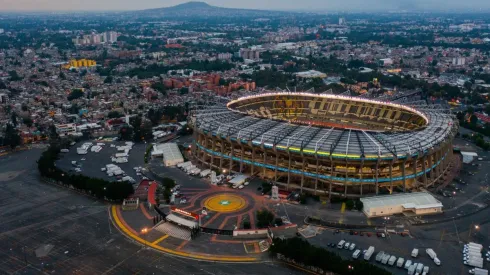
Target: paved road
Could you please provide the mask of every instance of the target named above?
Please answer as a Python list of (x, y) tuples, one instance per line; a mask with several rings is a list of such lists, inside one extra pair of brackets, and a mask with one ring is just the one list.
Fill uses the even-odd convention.
[[(0, 274), (138, 274), (248, 274), (301, 274), (300, 272), (283, 267), (270, 264), (223, 264), (192, 261), (166, 255), (155, 251), (142, 249), (142, 247), (131, 242), (114, 228), (109, 221), (107, 213), (108, 205), (65, 189), (39, 182), (36, 163), (41, 151), (36, 149), (0, 157), (0, 185), (2, 189), (0, 197)], [(53, 247), (45, 257), (36, 257), (36, 250), (52, 244)]]

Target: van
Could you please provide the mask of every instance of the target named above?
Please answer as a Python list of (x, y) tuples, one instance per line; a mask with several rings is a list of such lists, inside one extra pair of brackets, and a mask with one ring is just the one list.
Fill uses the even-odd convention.
[(436, 253), (432, 250), (434, 249), (428, 248), (427, 247), (426, 252), (431, 259), (433, 259), (437, 257)]
[(345, 240), (342, 240), (338, 243), (337, 248), (342, 249), (345, 243)]
[(357, 244), (354, 243), (350, 244), (349, 250), (351, 250), (351, 251), (355, 249), (356, 245)]
[(405, 263), (404, 268), (407, 269), (412, 265), (412, 261), (411, 260), (407, 260)]
[(355, 259), (357, 259), (361, 253), (361, 250), (357, 249), (353, 254), (352, 257)]
[(418, 255), (418, 249), (416, 248), (414, 248), (411, 253), (412, 258), (413, 257), (417, 257)]
[(344, 249), (348, 250), (350, 246), (350, 243), (348, 242), (347, 241), (344, 245)]

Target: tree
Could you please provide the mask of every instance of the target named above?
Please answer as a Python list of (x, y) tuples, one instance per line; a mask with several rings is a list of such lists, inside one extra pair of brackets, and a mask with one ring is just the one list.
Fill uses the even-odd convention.
[(109, 84), (113, 82), (113, 77), (111, 76), (107, 76), (104, 81), (104, 83)]
[(23, 118), (23, 124), (24, 124), (28, 127), (30, 128), (33, 124), (33, 120), (32, 119), (27, 117), (28, 118)]
[(117, 111), (112, 111), (108, 113), (108, 118), (112, 119), (113, 118), (119, 118), (123, 116), (122, 114)]
[(476, 115), (472, 114), (474, 115), (471, 115), (470, 120), (470, 124), (474, 126), (476, 126), (476, 125), (478, 121), (478, 117), (477, 119)]
[(355, 204), (353, 200), (350, 199), (345, 202), (346, 206), (346, 207), (348, 210), (352, 210), (353, 209)]
[(488, 115), (490, 115), (490, 104), (489, 104), (485, 106), (485, 113)]
[(251, 229), (251, 225), (249, 221), (244, 221), (243, 224), (243, 229)]
[(120, 138), (123, 140), (132, 141), (134, 135), (133, 128), (127, 125), (122, 127), (121, 128), (119, 132)]
[(188, 94), (189, 89), (187, 87), (183, 87), (180, 89), (180, 93), (181, 95)]
[(260, 210), (256, 212), (257, 220), (257, 227), (260, 228), (265, 228), (271, 225), (274, 219), (274, 214), (271, 212), (267, 210)]
[(80, 98), (84, 96), (84, 92), (80, 89), (74, 89), (68, 96), (67, 98), (69, 101)]
[(17, 125), (17, 114), (14, 112), (12, 112), (11, 117), (11, 121), (14, 127), (18, 126)]
[(6, 128), (4, 134), (4, 139), (3, 141), (4, 145), (10, 146), (13, 149), (21, 144), (21, 138), (18, 133), (18, 132), (14, 127), (12, 124), (8, 123), (6, 126)]

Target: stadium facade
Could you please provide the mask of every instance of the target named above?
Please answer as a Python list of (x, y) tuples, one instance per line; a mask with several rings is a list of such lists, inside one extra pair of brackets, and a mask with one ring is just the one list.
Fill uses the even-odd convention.
[(194, 126), (195, 142), (193, 149), (194, 158), (206, 166), (225, 172), (245, 173), (276, 182), (280, 187), (290, 190), (299, 189), (319, 195), (357, 197), (397, 191), (406, 191), (437, 184), (448, 168), (452, 157), (452, 141), (458, 127), (449, 111), (438, 105), (429, 105), (418, 97), (408, 95), (394, 99), (381, 98), (373, 99), (339, 95), (302, 93), (279, 91), (243, 97), (221, 104), (206, 106), (195, 111), (191, 122)]

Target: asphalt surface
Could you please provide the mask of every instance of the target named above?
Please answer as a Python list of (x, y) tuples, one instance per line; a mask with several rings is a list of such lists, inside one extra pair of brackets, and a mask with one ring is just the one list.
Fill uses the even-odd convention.
[[(0, 157), (0, 185), (2, 189), (0, 197), (0, 274), (183, 274), (302, 274), (295, 270), (271, 264), (226, 264), (201, 262), (169, 256), (155, 251), (145, 249), (129, 240), (114, 228), (108, 218), (108, 205), (70, 190), (40, 182), (36, 162), (41, 152), (40, 148), (31, 150)], [(44, 257), (36, 257), (36, 250), (41, 249), (51, 244), (52, 248)]]
[[(111, 162), (111, 157), (117, 153), (117, 147), (110, 147), (111, 143), (117, 146), (125, 145), (123, 141), (105, 142), (102, 150), (97, 153), (89, 151), (86, 155), (77, 155), (76, 148), (81, 146), (85, 142), (91, 142), (95, 145), (98, 141), (89, 140), (91, 141), (85, 141), (79, 142), (70, 148), (68, 153), (60, 153), (60, 158), (56, 163), (57, 167), (67, 172), (76, 168), (72, 165), (72, 161), (78, 161), (76, 162), (82, 165), (80, 173), (92, 177), (100, 178), (111, 181), (117, 180), (116, 177), (110, 177), (100, 169), (111, 163), (119, 166), (127, 175), (132, 177), (137, 183), (142, 177), (138, 176), (133, 168), (140, 166), (144, 167), (144, 155), (146, 150), (147, 144), (140, 143), (134, 145), (132, 149), (129, 153), (128, 162), (119, 164)], [(82, 160), (83, 157), (86, 160)], [(73, 170), (71, 173), (75, 173)]]

